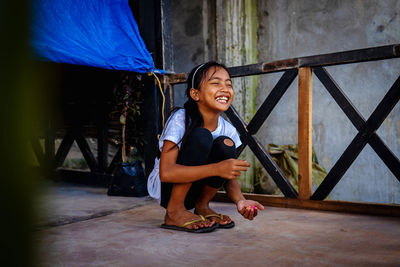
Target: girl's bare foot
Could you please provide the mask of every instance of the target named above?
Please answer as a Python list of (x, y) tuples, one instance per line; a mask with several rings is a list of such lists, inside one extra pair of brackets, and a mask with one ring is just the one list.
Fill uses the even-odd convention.
[[(165, 217), (165, 224), (168, 225), (181, 226), (187, 222), (198, 219), (200, 219), (200, 216), (192, 213), (187, 210), (177, 210), (171, 211), (167, 210)], [(204, 220), (206, 221), (201, 221), (190, 224), (186, 226), (184, 227), (188, 229), (192, 229), (207, 228), (213, 226), (215, 222), (208, 220)]]

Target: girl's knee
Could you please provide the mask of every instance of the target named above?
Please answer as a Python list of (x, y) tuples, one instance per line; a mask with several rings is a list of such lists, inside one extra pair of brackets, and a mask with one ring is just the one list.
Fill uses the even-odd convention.
[(186, 141), (182, 146), (181, 150), (178, 156), (178, 163), (185, 165), (201, 165), (205, 163), (211, 150), (213, 143), (213, 138), (210, 131), (204, 128), (195, 128)]
[(212, 135), (210, 131), (204, 128), (195, 128), (188, 139), (189, 140), (190, 139), (191, 146), (192, 146), (198, 150), (199, 152), (208, 154), (211, 149), (213, 143), (213, 139)]
[(235, 147), (235, 145), (234, 141), (230, 138), (226, 136), (220, 136), (214, 140), (214, 144), (220, 147)]
[(236, 149), (234, 141), (230, 138), (226, 136), (220, 136), (214, 140), (213, 149), (216, 150), (220, 157), (227, 159), (228, 158), (235, 158), (236, 156)]
[(228, 145), (226, 146), (230, 147), (234, 146), (234, 142), (229, 138), (225, 138), (223, 141), (225, 145)]
[(213, 142), (213, 138), (211, 133), (208, 129), (197, 127), (199, 128), (195, 128), (188, 139), (195, 143), (197, 144), (195, 145), (200, 145), (211, 146)]

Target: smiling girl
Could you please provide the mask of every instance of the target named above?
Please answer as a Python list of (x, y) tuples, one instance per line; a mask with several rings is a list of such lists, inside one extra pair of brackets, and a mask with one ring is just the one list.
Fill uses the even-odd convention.
[[(235, 128), (220, 116), (231, 105), (234, 95), (232, 84), (227, 68), (223, 65), (216, 62), (208, 62), (195, 67), (188, 76), (186, 92), (188, 99), (183, 108), (176, 111), (168, 120), (159, 141), (159, 148), (161, 152), (160, 161), (156, 160), (154, 169), (149, 177), (149, 181), (161, 180), (161, 189), (160, 197), (149, 182), (148, 189), (150, 195), (158, 199), (161, 205), (166, 209), (165, 222), (161, 227), (169, 229), (193, 232), (210, 232), (217, 228), (230, 228), (234, 226), (234, 222), (226, 215), (219, 214), (209, 207), (209, 203), (220, 188), (224, 185), (227, 194), (236, 205), (239, 213), (251, 221), (257, 215), (257, 211), (265, 209), (260, 203), (250, 200), (246, 200), (241, 192), (237, 177), (251, 165), (244, 160), (236, 159), (236, 148), (242, 144)], [(188, 211), (194, 208), (194, 213)]]

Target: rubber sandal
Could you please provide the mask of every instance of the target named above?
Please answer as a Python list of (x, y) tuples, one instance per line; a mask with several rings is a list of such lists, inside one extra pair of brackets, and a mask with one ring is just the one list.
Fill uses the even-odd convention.
[(207, 219), (201, 215), (200, 214), (200, 219), (197, 219), (186, 222), (183, 225), (179, 226), (163, 224), (162, 223), (161, 228), (172, 230), (183, 231), (194, 233), (206, 233), (214, 231), (217, 227), (218, 229), (218, 224), (216, 223), (210, 227), (201, 228), (195, 229), (189, 229), (185, 227), (196, 222), (204, 221)]
[[(222, 224), (215, 222), (218, 224), (218, 228), (229, 229), (229, 228), (233, 228), (235, 225), (234, 221), (231, 220), (231, 222), (227, 224)], [(223, 216), (225, 215), (222, 214), (209, 214), (204, 216), (205, 218), (216, 217), (222, 220), (223, 220)]]

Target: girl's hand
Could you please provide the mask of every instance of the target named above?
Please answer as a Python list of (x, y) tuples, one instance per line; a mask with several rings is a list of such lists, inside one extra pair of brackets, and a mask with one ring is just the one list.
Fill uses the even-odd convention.
[(235, 159), (228, 159), (217, 163), (217, 176), (228, 179), (235, 179), (239, 176), (241, 175), (241, 171), (247, 171), (247, 168), (251, 166), (250, 165), (247, 161), (243, 160)]
[(240, 214), (245, 218), (251, 220), (252, 220), (257, 216), (258, 212), (258, 210), (263, 210), (264, 208), (264, 206), (259, 203), (259, 202), (251, 200), (239, 200), (237, 203), (237, 209)]

